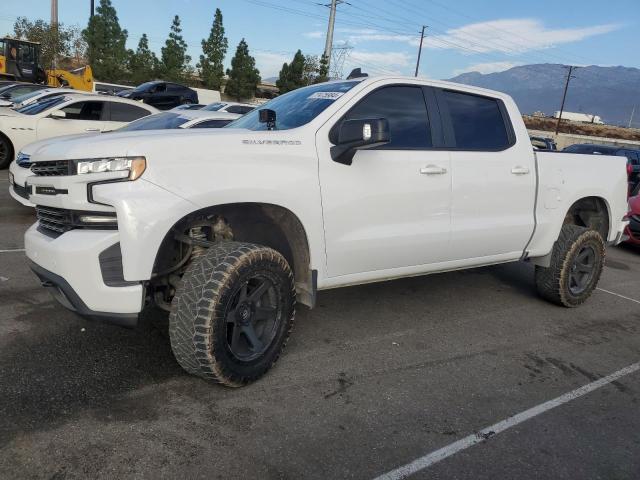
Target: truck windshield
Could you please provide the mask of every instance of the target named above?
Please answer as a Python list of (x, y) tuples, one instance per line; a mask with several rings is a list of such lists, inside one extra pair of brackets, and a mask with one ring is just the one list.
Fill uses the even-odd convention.
[(337, 99), (356, 85), (359, 81), (344, 81), (324, 83), (298, 89), (278, 97), (268, 102), (229, 124), (225, 128), (239, 128), (257, 131), (262, 130), (267, 130), (267, 124), (259, 122), (259, 109), (270, 109), (276, 111), (276, 130), (285, 130), (299, 127), (308, 123), (323, 111)]

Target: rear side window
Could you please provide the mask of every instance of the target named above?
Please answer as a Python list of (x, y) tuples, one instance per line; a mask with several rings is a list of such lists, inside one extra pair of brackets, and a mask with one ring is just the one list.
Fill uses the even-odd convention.
[(464, 150), (503, 150), (510, 146), (509, 135), (500, 108), (498, 100), (474, 95), (451, 91), (444, 91), (443, 95), (449, 111), (457, 149)]
[(137, 106), (123, 103), (110, 102), (110, 121), (123, 122), (130, 122), (149, 115), (149, 111)]
[(101, 119), (102, 111), (104, 106), (104, 102), (90, 101), (83, 102), (77, 102), (60, 109), (65, 112), (67, 119), (80, 120), (89, 120), (96, 121)]
[(428, 113), (421, 87), (405, 86), (390, 86), (381, 88), (369, 94), (346, 114), (343, 120), (375, 118), (384, 118), (388, 120), (390, 131), (390, 142), (379, 148), (384, 149), (418, 149), (432, 147), (432, 143)]
[(191, 126), (191, 128), (222, 128), (228, 124), (233, 120), (229, 119), (213, 119), (211, 120), (207, 120), (196, 124)]

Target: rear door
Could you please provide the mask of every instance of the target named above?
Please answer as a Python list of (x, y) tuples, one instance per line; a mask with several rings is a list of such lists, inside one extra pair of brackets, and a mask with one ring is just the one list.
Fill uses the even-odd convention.
[[(494, 256), (498, 255), (514, 259), (519, 257), (533, 232), (536, 178), (533, 150), (528, 138), (521, 138), (516, 141), (516, 134), (509, 119), (509, 111), (502, 100), (464, 92), (443, 89), (437, 91), (438, 104), (442, 115), (446, 142), (451, 155), (452, 185), (452, 200), (451, 215), (452, 229), (451, 250), (457, 260)], [(514, 106), (514, 114), (519, 114)]]
[(37, 130), (38, 139), (42, 139), (64, 135), (83, 133), (94, 133), (102, 131), (104, 127), (105, 101), (92, 101), (77, 101), (57, 109), (65, 112), (66, 118), (54, 118), (48, 117), (42, 118), (38, 121)]
[(150, 112), (144, 108), (126, 103), (110, 101), (111, 102), (106, 102), (106, 111), (104, 127), (105, 130), (113, 130), (125, 125), (130, 122), (146, 116), (150, 115)]
[[(328, 273), (330, 277), (381, 271), (437, 263), (449, 259), (448, 245), (450, 232), (450, 203), (451, 183), (449, 153), (436, 148), (443, 143), (438, 115), (427, 108), (429, 90), (414, 84), (392, 84), (376, 88), (373, 84), (363, 98), (353, 106), (338, 114), (337, 120), (324, 125), (317, 133), (316, 139), (320, 165), (320, 175)], [(357, 151), (350, 166), (338, 163), (331, 158), (330, 149), (336, 142), (337, 132), (342, 120), (384, 118), (389, 122), (391, 142), (380, 147)], [(381, 273), (366, 275), (370, 278), (381, 277)]]

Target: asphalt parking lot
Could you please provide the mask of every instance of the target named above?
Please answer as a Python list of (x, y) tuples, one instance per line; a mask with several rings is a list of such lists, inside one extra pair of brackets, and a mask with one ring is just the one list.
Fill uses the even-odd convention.
[[(134, 331), (87, 321), (63, 309), (43, 290), (28, 269), (22, 247), (22, 234), (34, 220), (32, 210), (21, 207), (8, 196), (7, 172), (2, 171), (0, 183), (0, 478), (144, 478), (369, 479), (390, 472), (522, 412), (640, 362), (640, 250), (627, 247), (610, 248), (600, 289), (583, 308), (568, 310), (551, 305), (535, 297), (532, 266), (513, 264), (322, 292), (316, 310), (300, 309), (290, 344), (277, 366), (260, 382), (239, 390), (221, 388), (185, 374), (173, 359), (164, 330), (149, 317)], [(640, 478), (640, 371), (629, 370), (625, 375), (497, 434), (483, 434), (487, 439), (416, 472), (411, 478), (460, 479), (635, 479)]]

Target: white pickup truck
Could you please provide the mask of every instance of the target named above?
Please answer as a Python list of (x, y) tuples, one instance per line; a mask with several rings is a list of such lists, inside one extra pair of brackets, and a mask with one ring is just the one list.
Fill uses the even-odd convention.
[(169, 311), (170, 342), (177, 360), (188, 372), (226, 385), (239, 386), (258, 379), (277, 361), (292, 328), (296, 301), (313, 308), (318, 290), (514, 261), (528, 261), (536, 264), (536, 284), (542, 297), (569, 308), (583, 303), (595, 288), (602, 271), (606, 244), (619, 243), (627, 222), (625, 158), (616, 157), (534, 152), (516, 104), (508, 95), (473, 87), (404, 77), (376, 77), (317, 84), (285, 94), (219, 130), (126, 132), (50, 143), (32, 153), (29, 198), (37, 207), (38, 222), (27, 231), (24, 245), (33, 270), (64, 306), (83, 314), (133, 326), (144, 307), (154, 305)]

